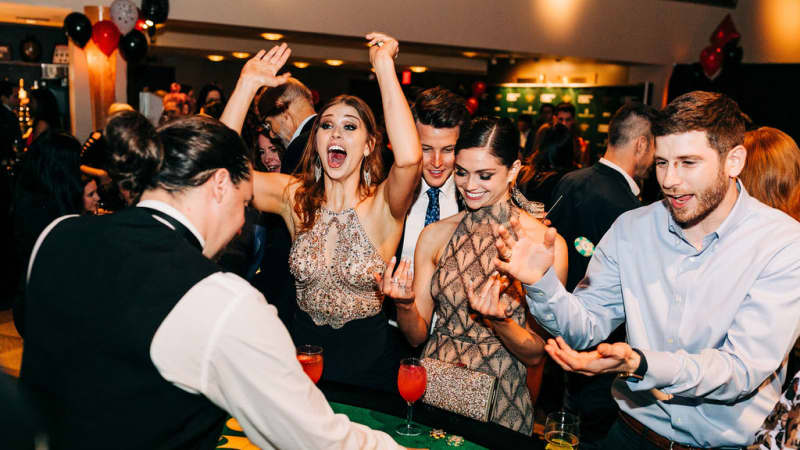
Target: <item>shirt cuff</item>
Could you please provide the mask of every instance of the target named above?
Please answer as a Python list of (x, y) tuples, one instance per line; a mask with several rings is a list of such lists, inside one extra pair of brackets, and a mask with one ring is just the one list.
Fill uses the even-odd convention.
[(638, 382), (627, 381), (628, 388), (632, 391), (638, 391), (649, 390), (654, 388), (659, 389), (671, 386), (675, 383), (681, 366), (680, 362), (675, 360), (673, 353), (639, 349), (644, 355), (647, 362), (647, 371), (642, 379)]
[(557, 323), (556, 318), (548, 302), (564, 288), (557, 276), (553, 267), (551, 266), (539, 281), (532, 285), (524, 285), (527, 294), (526, 298), (529, 308), (539, 323), (546, 328), (557, 328)]

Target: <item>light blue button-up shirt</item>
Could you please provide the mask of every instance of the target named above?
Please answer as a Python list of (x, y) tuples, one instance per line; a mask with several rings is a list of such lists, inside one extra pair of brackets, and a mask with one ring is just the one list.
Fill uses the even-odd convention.
[[(753, 442), (754, 434), (778, 400), (785, 373), (785, 358), (800, 332), (800, 222), (751, 198), (740, 184), (736, 205), (718, 229), (704, 237), (701, 251), (693, 247), (662, 202), (629, 211), (618, 218), (596, 248), (584, 279), (572, 295), (567, 292), (550, 269), (538, 283), (526, 287), (528, 304), (535, 317), (552, 335), (560, 335), (576, 350), (598, 344), (625, 320), (628, 344), (643, 351), (649, 368), (643, 380), (637, 383), (618, 381), (611, 390), (621, 409), (657, 433), (676, 442), (694, 446), (742, 446)], [(656, 401), (649, 391), (652, 387), (675, 396), (668, 402)]]

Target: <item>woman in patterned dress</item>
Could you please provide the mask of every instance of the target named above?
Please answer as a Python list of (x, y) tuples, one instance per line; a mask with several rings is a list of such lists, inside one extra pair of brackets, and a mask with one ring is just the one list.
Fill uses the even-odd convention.
[[(420, 179), (422, 152), (412, 115), (396, 75), (394, 61), (399, 42), (383, 33), (367, 34), (370, 58), (380, 89), (388, 137), (391, 141), (394, 162), (385, 178), (381, 158), (381, 135), (370, 107), (357, 97), (341, 95), (328, 102), (317, 115), (298, 169), (293, 175), (274, 173), (255, 173), (253, 206), (262, 211), (279, 214), (287, 225), (293, 241), (290, 257), (290, 268), (296, 280), (298, 310), (292, 325), (294, 345), (311, 344), (323, 346), (324, 370), (321, 378), (393, 391), (399, 361), (391, 345), (388, 322), (382, 311), (383, 294), (372, 276), (375, 271), (382, 271), (400, 241), (406, 213), (412, 202), (414, 190)], [(255, 92), (262, 86), (275, 87), (285, 82), (289, 74), (276, 75), (288, 58), (289, 49), (283, 44), (266, 54), (260, 54), (246, 64), (221, 121), (238, 130)]]
[[(528, 327), (524, 290), (517, 280), (500, 277), (495, 270), (497, 226), (504, 225), (508, 230), (510, 221), (518, 221), (542, 239), (547, 228), (527, 211), (537, 212), (512, 186), (521, 165), (517, 157), (518, 131), (508, 119), (483, 117), (473, 120), (468, 130), (459, 137), (455, 152), (455, 183), (467, 206), (465, 211), (427, 226), (420, 235), (415, 252), (413, 275), (408, 261), (401, 261), (392, 278), (393, 261), (382, 277), (384, 293), (394, 299), (398, 307), (398, 323), (410, 343), (416, 347), (427, 341), (422, 356), (465, 365), (470, 369), (496, 375), (499, 381), (491, 421), (524, 434), (532, 433), (533, 411), (526, 385), (526, 365), (538, 364), (544, 353), (544, 341)], [(555, 269), (563, 282), (567, 272), (566, 244), (558, 236)], [(485, 305), (491, 294), (500, 295), (504, 311), (493, 311)], [(430, 339), (428, 333), (434, 310), (437, 318)], [(413, 277), (413, 291), (409, 289)]]

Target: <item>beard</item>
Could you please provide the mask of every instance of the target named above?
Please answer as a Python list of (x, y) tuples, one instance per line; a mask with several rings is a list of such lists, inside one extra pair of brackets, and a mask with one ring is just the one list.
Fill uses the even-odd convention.
[(729, 186), (730, 181), (721, 167), (713, 184), (704, 190), (694, 195), (697, 201), (697, 206), (690, 210), (684, 208), (675, 210), (667, 197), (663, 200), (670, 212), (674, 220), (684, 229), (689, 228), (701, 222), (713, 212), (721, 203), (724, 198)]

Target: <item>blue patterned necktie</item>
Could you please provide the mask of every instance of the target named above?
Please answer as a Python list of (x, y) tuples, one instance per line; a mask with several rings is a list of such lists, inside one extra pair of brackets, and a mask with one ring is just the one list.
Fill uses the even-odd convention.
[(429, 198), (429, 203), (426, 212), (424, 225), (426, 226), (433, 222), (438, 221), (440, 217), (439, 194), (440, 189), (436, 187), (430, 187), (426, 192)]

